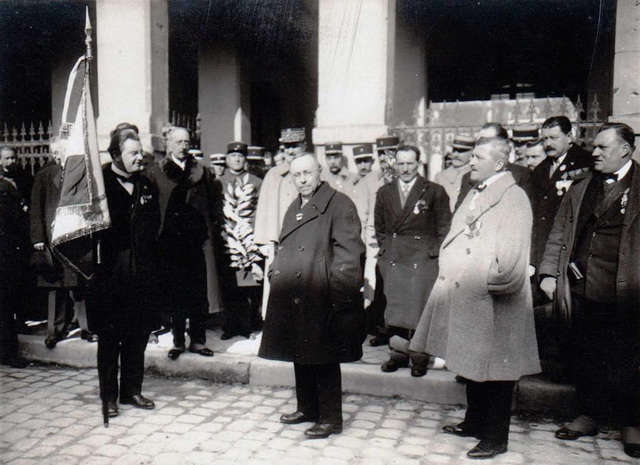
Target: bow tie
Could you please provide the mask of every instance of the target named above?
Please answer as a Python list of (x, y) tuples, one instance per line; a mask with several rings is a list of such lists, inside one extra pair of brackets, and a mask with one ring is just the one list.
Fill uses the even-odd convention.
[(606, 184), (611, 184), (618, 181), (618, 176), (615, 174), (601, 174), (600, 177), (601, 181)]
[(125, 176), (114, 172), (117, 178), (118, 179), (122, 182), (135, 184), (137, 180), (138, 180), (140, 175), (137, 173), (133, 173), (128, 176)]

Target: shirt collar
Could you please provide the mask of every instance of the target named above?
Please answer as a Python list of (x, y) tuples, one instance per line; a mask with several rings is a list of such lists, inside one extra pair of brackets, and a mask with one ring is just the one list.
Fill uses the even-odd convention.
[(618, 182), (619, 181), (623, 179), (629, 171), (632, 165), (632, 161), (630, 159), (624, 166), (611, 175), (616, 176)]
[(112, 171), (122, 178), (129, 178), (131, 177), (131, 173), (127, 173), (126, 171), (122, 170), (119, 168), (114, 164), (112, 164), (111, 167)]
[(178, 160), (172, 153), (171, 158), (176, 165), (182, 170), (184, 171), (186, 166), (186, 159), (181, 161), (182, 160)]
[(493, 183), (501, 177), (506, 174), (506, 171), (502, 171), (490, 177), (483, 182), (478, 185), (480, 191), (487, 187)]

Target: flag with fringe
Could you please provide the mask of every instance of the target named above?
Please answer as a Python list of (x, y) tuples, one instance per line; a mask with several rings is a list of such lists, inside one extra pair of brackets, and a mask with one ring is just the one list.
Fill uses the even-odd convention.
[[(87, 57), (83, 56), (78, 61), (70, 74), (63, 112), (62, 123), (69, 130), (66, 156), (63, 167), (63, 175), (59, 202), (56, 211), (52, 229), (52, 244), (55, 255), (62, 261), (86, 279), (90, 279), (93, 273), (93, 264), (98, 257), (94, 257), (93, 242), (90, 235), (111, 226), (98, 145), (96, 126), (91, 96), (90, 76)], [(82, 83), (78, 108), (73, 125), (67, 122), (68, 106), (77, 80)], [(78, 72), (84, 62), (83, 78), (78, 80)]]

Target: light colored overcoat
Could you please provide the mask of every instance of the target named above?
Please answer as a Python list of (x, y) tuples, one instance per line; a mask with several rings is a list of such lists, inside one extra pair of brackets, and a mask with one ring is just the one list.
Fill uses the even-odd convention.
[(516, 185), (513, 176), (505, 172), (476, 196), (471, 192), (454, 215), (451, 229), (441, 247), (439, 259), (439, 274), (410, 346), (410, 350), (428, 353), (445, 359), (448, 369), (464, 377), (478, 382), (504, 380), (517, 380), (522, 376), (540, 372), (528, 271), (531, 235), (532, 214), (529, 201), (524, 191)]

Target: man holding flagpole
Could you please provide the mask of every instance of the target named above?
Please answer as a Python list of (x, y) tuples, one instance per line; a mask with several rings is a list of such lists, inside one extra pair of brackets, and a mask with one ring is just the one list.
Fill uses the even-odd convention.
[[(133, 131), (117, 130), (113, 133), (108, 151), (114, 161), (103, 169), (105, 188), (112, 223), (110, 228), (96, 235), (99, 258), (94, 277), (90, 282), (88, 314), (90, 328), (98, 334), (98, 364), (101, 398), (106, 399), (108, 417), (118, 416), (117, 398), (123, 404), (129, 404), (141, 409), (154, 409), (154, 402), (141, 395), (144, 367), (144, 354), (150, 332), (158, 326), (159, 317), (157, 263), (157, 238), (160, 225), (160, 209), (157, 188), (145, 177), (140, 174), (144, 168), (142, 147), (139, 138)], [(120, 361), (120, 384), (118, 388), (118, 365)]]

